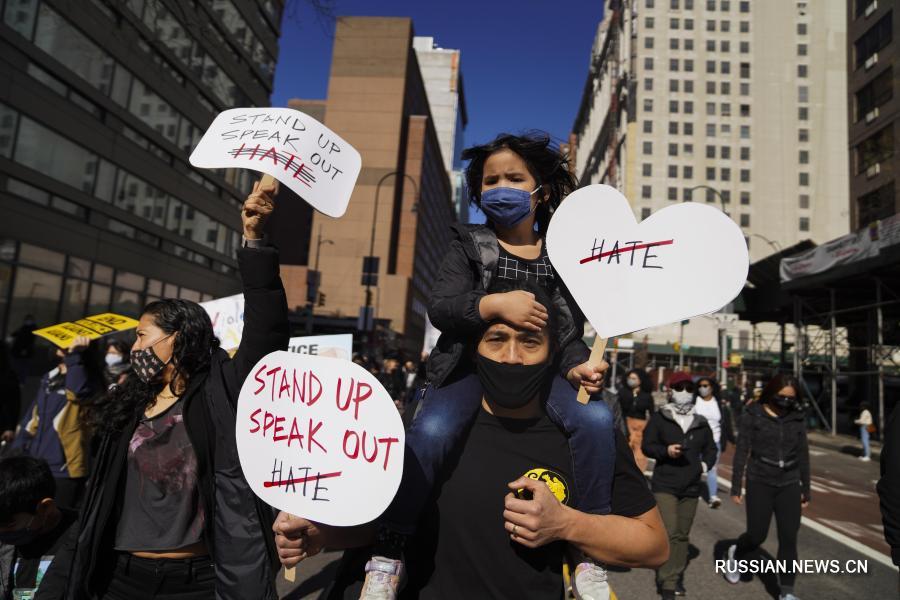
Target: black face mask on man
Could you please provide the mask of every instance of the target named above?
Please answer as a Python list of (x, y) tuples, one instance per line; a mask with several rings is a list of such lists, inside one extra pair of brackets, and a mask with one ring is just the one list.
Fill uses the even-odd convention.
[(549, 361), (531, 365), (511, 364), (496, 362), (480, 354), (476, 354), (477, 373), (486, 398), (493, 403), (505, 409), (518, 409), (526, 405), (537, 396), (546, 382), (546, 374), (549, 367)]

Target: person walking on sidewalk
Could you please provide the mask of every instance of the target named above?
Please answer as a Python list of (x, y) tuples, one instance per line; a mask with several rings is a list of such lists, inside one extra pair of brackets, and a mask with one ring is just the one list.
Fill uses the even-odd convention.
[(710, 467), (707, 473), (707, 488), (710, 508), (717, 509), (721, 505), (721, 501), (717, 494), (718, 489), (717, 474), (718, 457), (724, 452), (726, 441), (729, 436), (730, 430), (729, 421), (726, 409), (720, 400), (720, 389), (716, 380), (710, 377), (701, 377), (697, 382), (697, 389), (695, 403), (695, 412), (705, 417), (712, 431), (717, 453), (716, 464)]
[(870, 455), (870, 434), (875, 432), (875, 427), (872, 415), (870, 411), (870, 405), (866, 402), (860, 403), (860, 415), (853, 423), (859, 427), (861, 440), (863, 448), (863, 455), (859, 457), (861, 461), (867, 462), (871, 460)]
[(696, 412), (694, 404), (694, 387), (689, 373), (675, 372), (669, 380), (669, 403), (651, 416), (643, 433), (642, 451), (647, 456), (656, 460), (652, 480), (652, 488), (669, 538), (670, 554), (668, 559), (657, 571), (656, 578), (661, 597), (667, 600), (686, 593), (681, 582), (687, 563), (690, 532), (701, 492), (701, 475), (714, 465), (717, 453), (712, 431), (705, 417)]
[(619, 392), (619, 402), (627, 423), (629, 445), (634, 455), (636, 463), (642, 472), (646, 470), (648, 461), (641, 449), (643, 436), (649, 414), (652, 412), (654, 405), (651, 393), (652, 387), (650, 379), (646, 373), (639, 369), (633, 369), (626, 374), (626, 387)]
[[(731, 487), (732, 499), (736, 504), (743, 504), (746, 496), (747, 530), (727, 549), (725, 577), (729, 583), (736, 584), (741, 580), (737, 561), (756, 549), (765, 541), (773, 513), (776, 521), (779, 542), (777, 558), (791, 564), (798, 558), (797, 541), (801, 518), (801, 509), (806, 507), (810, 500), (810, 469), (808, 443), (804, 414), (797, 402), (798, 384), (794, 378), (780, 373), (774, 377), (762, 391), (759, 402), (750, 405), (741, 418), (734, 459)], [(794, 593), (795, 574), (789, 570), (779, 576), (780, 600), (798, 600)], [(745, 471), (747, 475), (746, 491), (744, 491), (743, 478)]]

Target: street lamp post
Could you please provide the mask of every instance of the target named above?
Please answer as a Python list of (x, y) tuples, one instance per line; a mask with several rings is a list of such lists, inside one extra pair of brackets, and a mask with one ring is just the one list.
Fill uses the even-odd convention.
[(699, 185), (688, 189), (692, 192), (699, 189), (704, 189), (713, 192), (719, 199), (722, 206), (722, 210), (727, 216), (726, 204), (725, 200), (720, 191), (710, 186), (706, 185)]
[[(374, 252), (374, 244), (376, 229), (380, 189), (385, 180), (392, 176), (401, 175), (407, 179), (413, 184), (416, 202), (417, 205), (419, 198), (418, 186), (415, 180), (408, 174), (395, 171), (383, 175), (376, 185), (376, 191), (370, 240), (369, 258), (373, 258)], [(368, 343), (370, 351), (372, 350), (374, 331), (374, 315), (372, 315), (371, 322), (371, 327), (369, 321), (369, 311), (372, 305), (371, 283), (373, 274), (368, 273), (366, 277), (365, 302), (365, 307), (363, 317), (363, 326), (368, 332)]]
[(316, 251), (316, 255), (314, 267), (315, 277), (315, 295), (307, 294), (308, 305), (307, 306), (308, 310), (306, 330), (307, 335), (312, 334), (313, 324), (313, 312), (316, 301), (320, 292), (321, 278), (321, 273), (319, 270), (319, 261), (322, 243), (331, 245), (335, 244), (332, 240), (322, 239), (322, 225), (320, 225), (317, 240)]

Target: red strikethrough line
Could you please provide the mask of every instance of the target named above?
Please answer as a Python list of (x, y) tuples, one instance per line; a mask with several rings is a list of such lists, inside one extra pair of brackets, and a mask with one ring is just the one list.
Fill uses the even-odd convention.
[(305, 477), (279, 481), (267, 481), (263, 482), (264, 488), (300, 484), (312, 481), (333, 477), (340, 476), (342, 472), (335, 472), (331, 473), (328, 473)]
[(623, 248), (615, 249), (598, 255), (594, 255), (580, 260), (581, 265), (594, 260), (598, 260), (614, 254), (619, 254), (652, 247), (657, 246), (669, 245), (674, 243), (674, 239), (655, 242)]

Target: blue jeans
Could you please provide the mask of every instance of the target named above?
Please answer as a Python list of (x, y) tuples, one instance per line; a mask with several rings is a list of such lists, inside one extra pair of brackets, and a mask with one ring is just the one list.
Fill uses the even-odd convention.
[[(391, 530), (408, 535), (413, 534), (445, 462), (464, 439), (480, 408), (483, 392), (477, 376), (472, 375), (437, 389), (426, 387), (421, 401), (421, 407), (406, 433), (403, 477), (397, 494), (382, 518), (383, 524)], [(565, 379), (556, 377), (546, 403), (546, 411), (550, 419), (567, 434), (572, 457), (575, 494), (579, 511), (595, 514), (610, 513), (616, 449), (613, 413), (602, 400), (593, 400), (584, 405), (577, 401), (577, 394)]]
[(870, 435), (866, 425), (860, 425), (860, 433), (861, 439), (863, 446), (863, 456), (868, 457), (870, 456)]
[(715, 445), (717, 450), (716, 458), (716, 462), (707, 472), (707, 485), (710, 499), (717, 495), (718, 484), (717, 481), (717, 465), (722, 452), (721, 447), (721, 442)]

